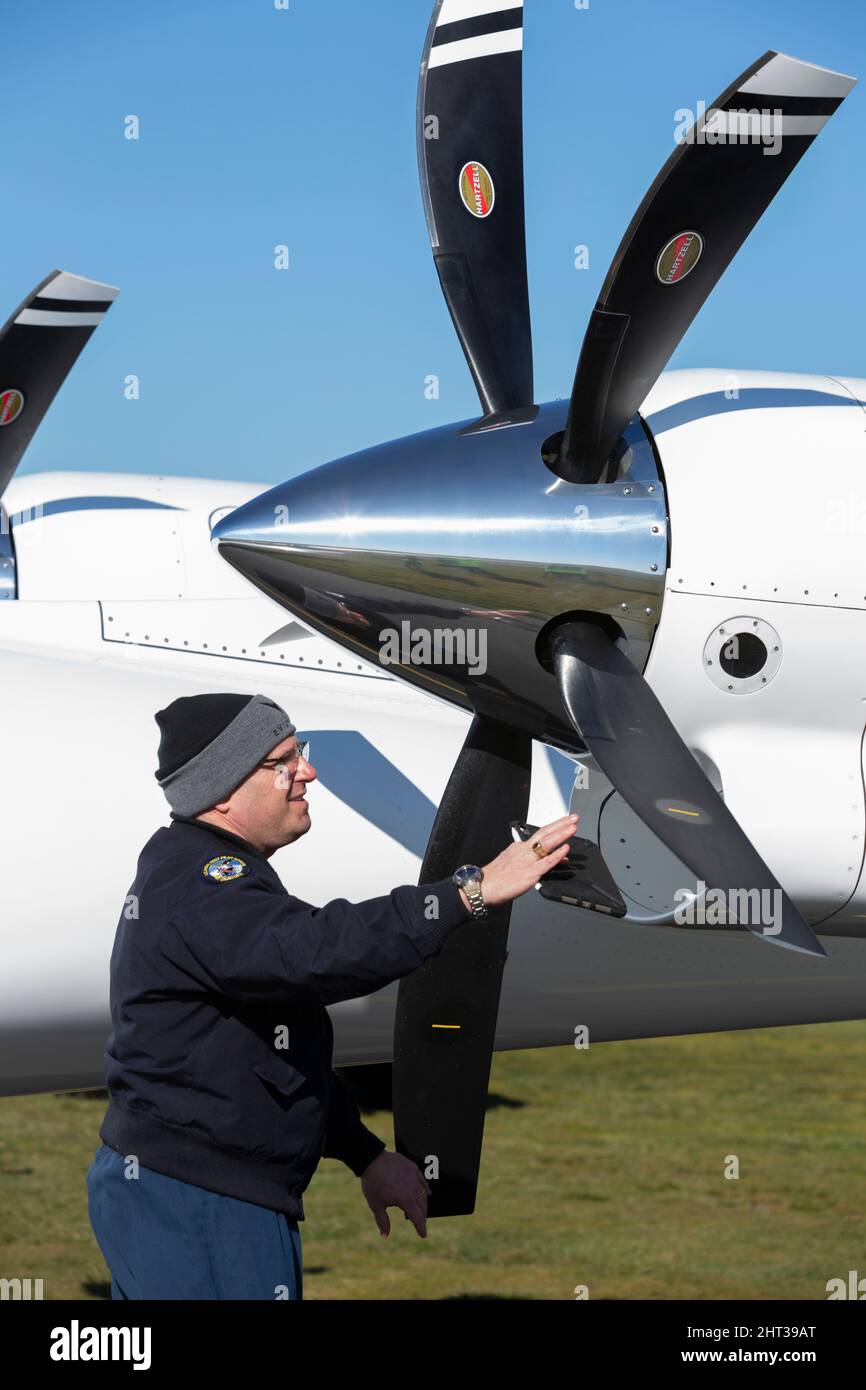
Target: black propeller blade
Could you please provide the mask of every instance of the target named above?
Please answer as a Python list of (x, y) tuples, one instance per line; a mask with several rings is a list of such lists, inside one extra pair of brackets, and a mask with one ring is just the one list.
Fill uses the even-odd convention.
[[(746, 71), (694, 127), (660, 172), (625, 234), (586, 334), (556, 472), (573, 482), (598, 481), (621, 435), (718, 278), (822, 126), (854, 84), (851, 78), (770, 52)], [(527, 284), (522, 169), (522, 0), (437, 0), (425, 46), (418, 100), (418, 153), (424, 203), (437, 271), (486, 415), (482, 428), (530, 414), (533, 400), (531, 337)], [(755, 850), (683, 742), (643, 677), (600, 626), (575, 621), (558, 628), (552, 640), (553, 663), (569, 718), (615, 788), (665, 844), (709, 887), (772, 894), (772, 911), (781, 906), (781, 929), (744, 913), (749, 929), (793, 950), (824, 957), (821, 944)], [(507, 907), (451, 936), (441, 954), (399, 985), (394, 1044), (394, 1113), (396, 1145), (426, 1172), (436, 1162), (430, 1217), (474, 1211), (487, 1091), (510, 915)], [(510, 822), (528, 815), (531, 740), (476, 715), (440, 807), (422, 868), (421, 883), (445, 877), (463, 862), (486, 863), (508, 842)], [(768, 112), (748, 141), (749, 119), (741, 109)]]
[[(470, 921), (450, 936), (440, 954), (400, 981), (395, 1022), (393, 1078), (395, 1145), (426, 1173), (432, 1157), (438, 1161), (438, 1178), (430, 1181), (429, 1217), (468, 1214), (474, 1210), (484, 1126), (485, 1108), (511, 911), (511, 904), (491, 910), (484, 921)], [(511, 842), (510, 821), (527, 817), (531, 774), (531, 739), (476, 715), (451, 776), (434, 823), (419, 882), (436, 882), (467, 862), (484, 866)]]
[(530, 409), (533, 403), (533, 368), (525, 241), (522, 114), (522, 48), (523, 0), (502, 0), (494, 8), (483, 0), (438, 0), (431, 20), (422, 61), (417, 110), (418, 159), (425, 213), (441, 285), (486, 415)]
[(119, 292), (116, 288), (60, 271), (53, 271), (22, 303), (0, 331), (0, 498), (5, 490), (33, 436), (78, 357)]
[[(635, 214), (616, 253), (591, 318), (581, 350), (561, 452), (555, 471), (572, 482), (598, 482), (615, 446), (719, 278), (817, 134), (856, 82), (853, 78), (770, 51), (746, 70), (693, 125), (657, 176)], [(744, 112), (765, 112), (763, 119)]]
[(758, 854), (682, 740), (647, 682), (609, 635), (593, 622), (577, 621), (562, 624), (551, 637), (551, 654), (567, 715), (612, 785), (644, 822), (693, 873), (710, 887), (727, 891), (779, 893), (768, 900), (774, 910), (781, 907), (781, 923), (761, 924), (750, 909), (745, 924), (762, 939), (815, 956), (827, 955), (819, 941)]

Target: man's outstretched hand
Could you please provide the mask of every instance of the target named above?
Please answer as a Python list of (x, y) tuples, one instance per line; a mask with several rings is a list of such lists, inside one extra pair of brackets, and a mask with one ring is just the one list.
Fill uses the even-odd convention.
[(362, 1190), (382, 1236), (387, 1237), (390, 1232), (390, 1220), (385, 1209), (390, 1206), (398, 1206), (413, 1224), (420, 1237), (426, 1238), (427, 1197), (432, 1191), (416, 1164), (410, 1159), (398, 1153), (384, 1150), (366, 1167), (361, 1179)]

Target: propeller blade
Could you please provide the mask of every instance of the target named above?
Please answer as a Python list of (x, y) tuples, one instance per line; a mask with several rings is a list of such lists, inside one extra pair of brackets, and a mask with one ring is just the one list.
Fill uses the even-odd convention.
[(856, 82), (853, 78), (770, 50), (749, 68), (691, 126), (654, 181), (632, 219), (610, 267), (582, 345), (557, 472), (572, 482), (598, 482), (625, 426), (638, 409), (696, 315), (743, 242), (819, 132)]
[[(399, 983), (395, 1023), (393, 1078), (395, 1146), (426, 1172), (432, 1155), (438, 1160), (438, 1177), (430, 1182), (429, 1217), (472, 1213), (475, 1206), (488, 1087), (511, 910), (511, 904), (493, 909), (481, 922), (468, 919), (464, 927), (450, 936), (441, 952)], [(448, 784), (431, 833), (419, 882), (437, 882), (467, 862), (483, 866), (511, 843), (510, 821), (528, 816), (532, 745), (529, 737), (475, 715)]]
[(119, 289), (61, 271), (53, 271), (22, 303), (0, 331), (0, 498), (5, 490), (33, 436), (83, 348), (119, 293)]
[(533, 368), (525, 241), (522, 112), (523, 0), (438, 0), (431, 20), (422, 60), (417, 109), (418, 161), (426, 219), (441, 286), (486, 415), (530, 409), (533, 404)]
[(781, 908), (781, 927), (774, 931), (750, 919), (745, 923), (759, 938), (815, 956), (827, 956), (821, 944), (744, 833), (688, 749), (647, 682), (610, 636), (592, 622), (575, 621), (564, 624), (552, 636), (551, 650), (560, 692), (569, 718), (614, 788), (652, 831), (701, 880), (711, 888), (746, 893), (756, 890), (777, 893), (770, 901)]

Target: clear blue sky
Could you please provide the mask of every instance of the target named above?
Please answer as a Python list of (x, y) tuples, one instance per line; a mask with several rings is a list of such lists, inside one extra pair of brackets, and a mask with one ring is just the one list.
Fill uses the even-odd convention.
[[(53, 266), (120, 285), (122, 294), (75, 369), (25, 457), (23, 471), (65, 468), (192, 474), (273, 482), (375, 442), (474, 415), (478, 403), (433, 270), (417, 183), (414, 118), (418, 66), (431, 0), (290, 0), (289, 11), (275, 11), (272, 0), (47, 0), (16, 6), (5, 0), (0, 123), (6, 150), (1, 229), (3, 318)], [(768, 47), (861, 77), (861, 81), (817, 140), (728, 271), (680, 347), (671, 365), (761, 368), (866, 375), (864, 226), (866, 222), (866, 7), (858, 0), (735, 0), (700, 7), (674, 0), (595, 0), (582, 12), (569, 0), (527, 0), (525, 68), (527, 223), (538, 401), (568, 395), (586, 320), (628, 219), (673, 146), (674, 110), (710, 101)], [(141, 400), (125, 401), (122, 382), (129, 372), (141, 377)], [(423, 379), (433, 372), (442, 380), (439, 401), (425, 400)], [(290, 247), (290, 271), (273, 270), (275, 244)], [(590, 247), (590, 270), (574, 270), (573, 246)], [(123, 139), (124, 117), (140, 117), (141, 139)]]

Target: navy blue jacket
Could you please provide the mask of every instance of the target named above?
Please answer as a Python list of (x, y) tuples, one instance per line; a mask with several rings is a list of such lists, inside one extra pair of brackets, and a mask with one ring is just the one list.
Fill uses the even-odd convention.
[[(159, 828), (145, 845), (117, 927), (110, 968), (111, 1031), (104, 1067), (110, 1102), (99, 1135), (108, 1146), (158, 1172), (304, 1220), (302, 1196), (322, 1156), (339, 1158), (359, 1177), (385, 1145), (363, 1125), (356, 1102), (332, 1068), (333, 1028), (325, 1005), (369, 994), (419, 968), (470, 915), (450, 878), (431, 885), (397, 887), (388, 895), (355, 904), (339, 898), (320, 909), (289, 894), (266, 858), (244, 839), (199, 820), (174, 816), (171, 826)], [(438, 918), (427, 913), (431, 894), (438, 900)]]

